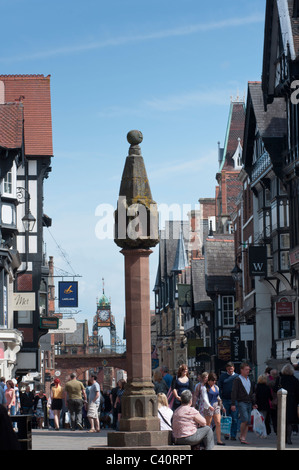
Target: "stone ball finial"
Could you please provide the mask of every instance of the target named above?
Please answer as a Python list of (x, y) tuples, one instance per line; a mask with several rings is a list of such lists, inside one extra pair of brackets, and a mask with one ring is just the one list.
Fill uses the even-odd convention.
[(137, 130), (131, 130), (127, 135), (127, 141), (128, 141), (130, 145), (139, 145), (143, 140), (143, 136), (141, 131)]

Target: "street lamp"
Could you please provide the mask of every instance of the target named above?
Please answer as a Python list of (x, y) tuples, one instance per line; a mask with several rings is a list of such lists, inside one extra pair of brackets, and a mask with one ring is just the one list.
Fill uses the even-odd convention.
[(36, 222), (36, 220), (29, 209), (22, 219), (23, 227), (24, 225), (25, 232), (32, 232)]
[(26, 188), (22, 187), (16, 187), (17, 191), (16, 193), (18, 201), (18, 204), (25, 204), (25, 214), (22, 219), (22, 221), (25, 231), (25, 233), (32, 232), (35, 225), (36, 220), (32, 214), (30, 210), (30, 194), (28, 190)]
[(239, 267), (236, 260), (236, 263), (232, 271), (231, 272), (232, 277), (235, 282), (240, 283), (241, 283), (242, 279), (242, 276), (243, 272)]

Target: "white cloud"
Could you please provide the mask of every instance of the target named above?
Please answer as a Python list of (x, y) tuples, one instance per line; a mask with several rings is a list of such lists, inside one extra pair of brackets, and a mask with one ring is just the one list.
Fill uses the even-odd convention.
[(150, 100), (146, 100), (144, 104), (148, 107), (157, 111), (164, 112), (179, 110), (186, 108), (193, 107), (197, 107), (200, 105), (228, 105), (228, 101), (232, 90), (224, 89), (212, 89), (214, 90), (198, 91), (189, 92), (173, 95), (171, 95), (164, 98), (154, 98)]
[(98, 118), (120, 118), (126, 116), (145, 116), (149, 116), (149, 111), (155, 112), (159, 111), (159, 113), (166, 112), (180, 111), (184, 109), (193, 108), (199, 108), (199, 106), (211, 105), (228, 106), (232, 95), (238, 87), (233, 85), (231, 88), (216, 88), (208, 90), (197, 90), (186, 92), (179, 92), (176, 94), (161, 97), (154, 97), (141, 101), (139, 106), (129, 107), (123, 106), (112, 106), (105, 109), (98, 113)]
[(0, 57), (0, 62), (12, 62), (28, 60), (44, 59), (55, 56), (62, 56), (110, 47), (115, 47), (125, 45), (131, 43), (137, 43), (145, 41), (182, 36), (186, 36), (198, 33), (217, 30), (227, 28), (244, 26), (250, 24), (256, 24), (264, 21), (264, 16), (260, 15), (253, 15), (246, 17), (229, 18), (214, 22), (206, 23), (201, 23), (168, 29), (142, 34), (138, 34), (130, 36), (122, 36), (110, 38), (105, 40), (79, 44), (72, 46), (67, 46), (50, 49), (12, 57)]

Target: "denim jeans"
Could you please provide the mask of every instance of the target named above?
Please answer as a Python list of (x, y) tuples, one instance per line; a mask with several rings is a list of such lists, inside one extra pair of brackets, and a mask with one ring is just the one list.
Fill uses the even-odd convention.
[(243, 423), (247, 422), (248, 425), (252, 424), (251, 423), (251, 419), (252, 403), (242, 402), (238, 402), (238, 404), (240, 415), (240, 419), (241, 423)]
[(231, 408), (231, 400), (227, 399), (222, 399), (223, 405), (226, 411), (227, 416), (231, 416), (232, 418), (231, 434), (231, 438), (236, 438), (237, 434), (238, 426), (238, 408), (236, 405), (236, 411), (232, 411)]

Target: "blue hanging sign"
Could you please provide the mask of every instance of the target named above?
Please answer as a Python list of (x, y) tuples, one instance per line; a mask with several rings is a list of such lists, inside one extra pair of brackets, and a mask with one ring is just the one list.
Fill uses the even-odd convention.
[(71, 308), (78, 307), (78, 282), (76, 281), (68, 281), (70, 282), (63, 281), (59, 281), (59, 307), (61, 308), (65, 308), (69, 307)]

